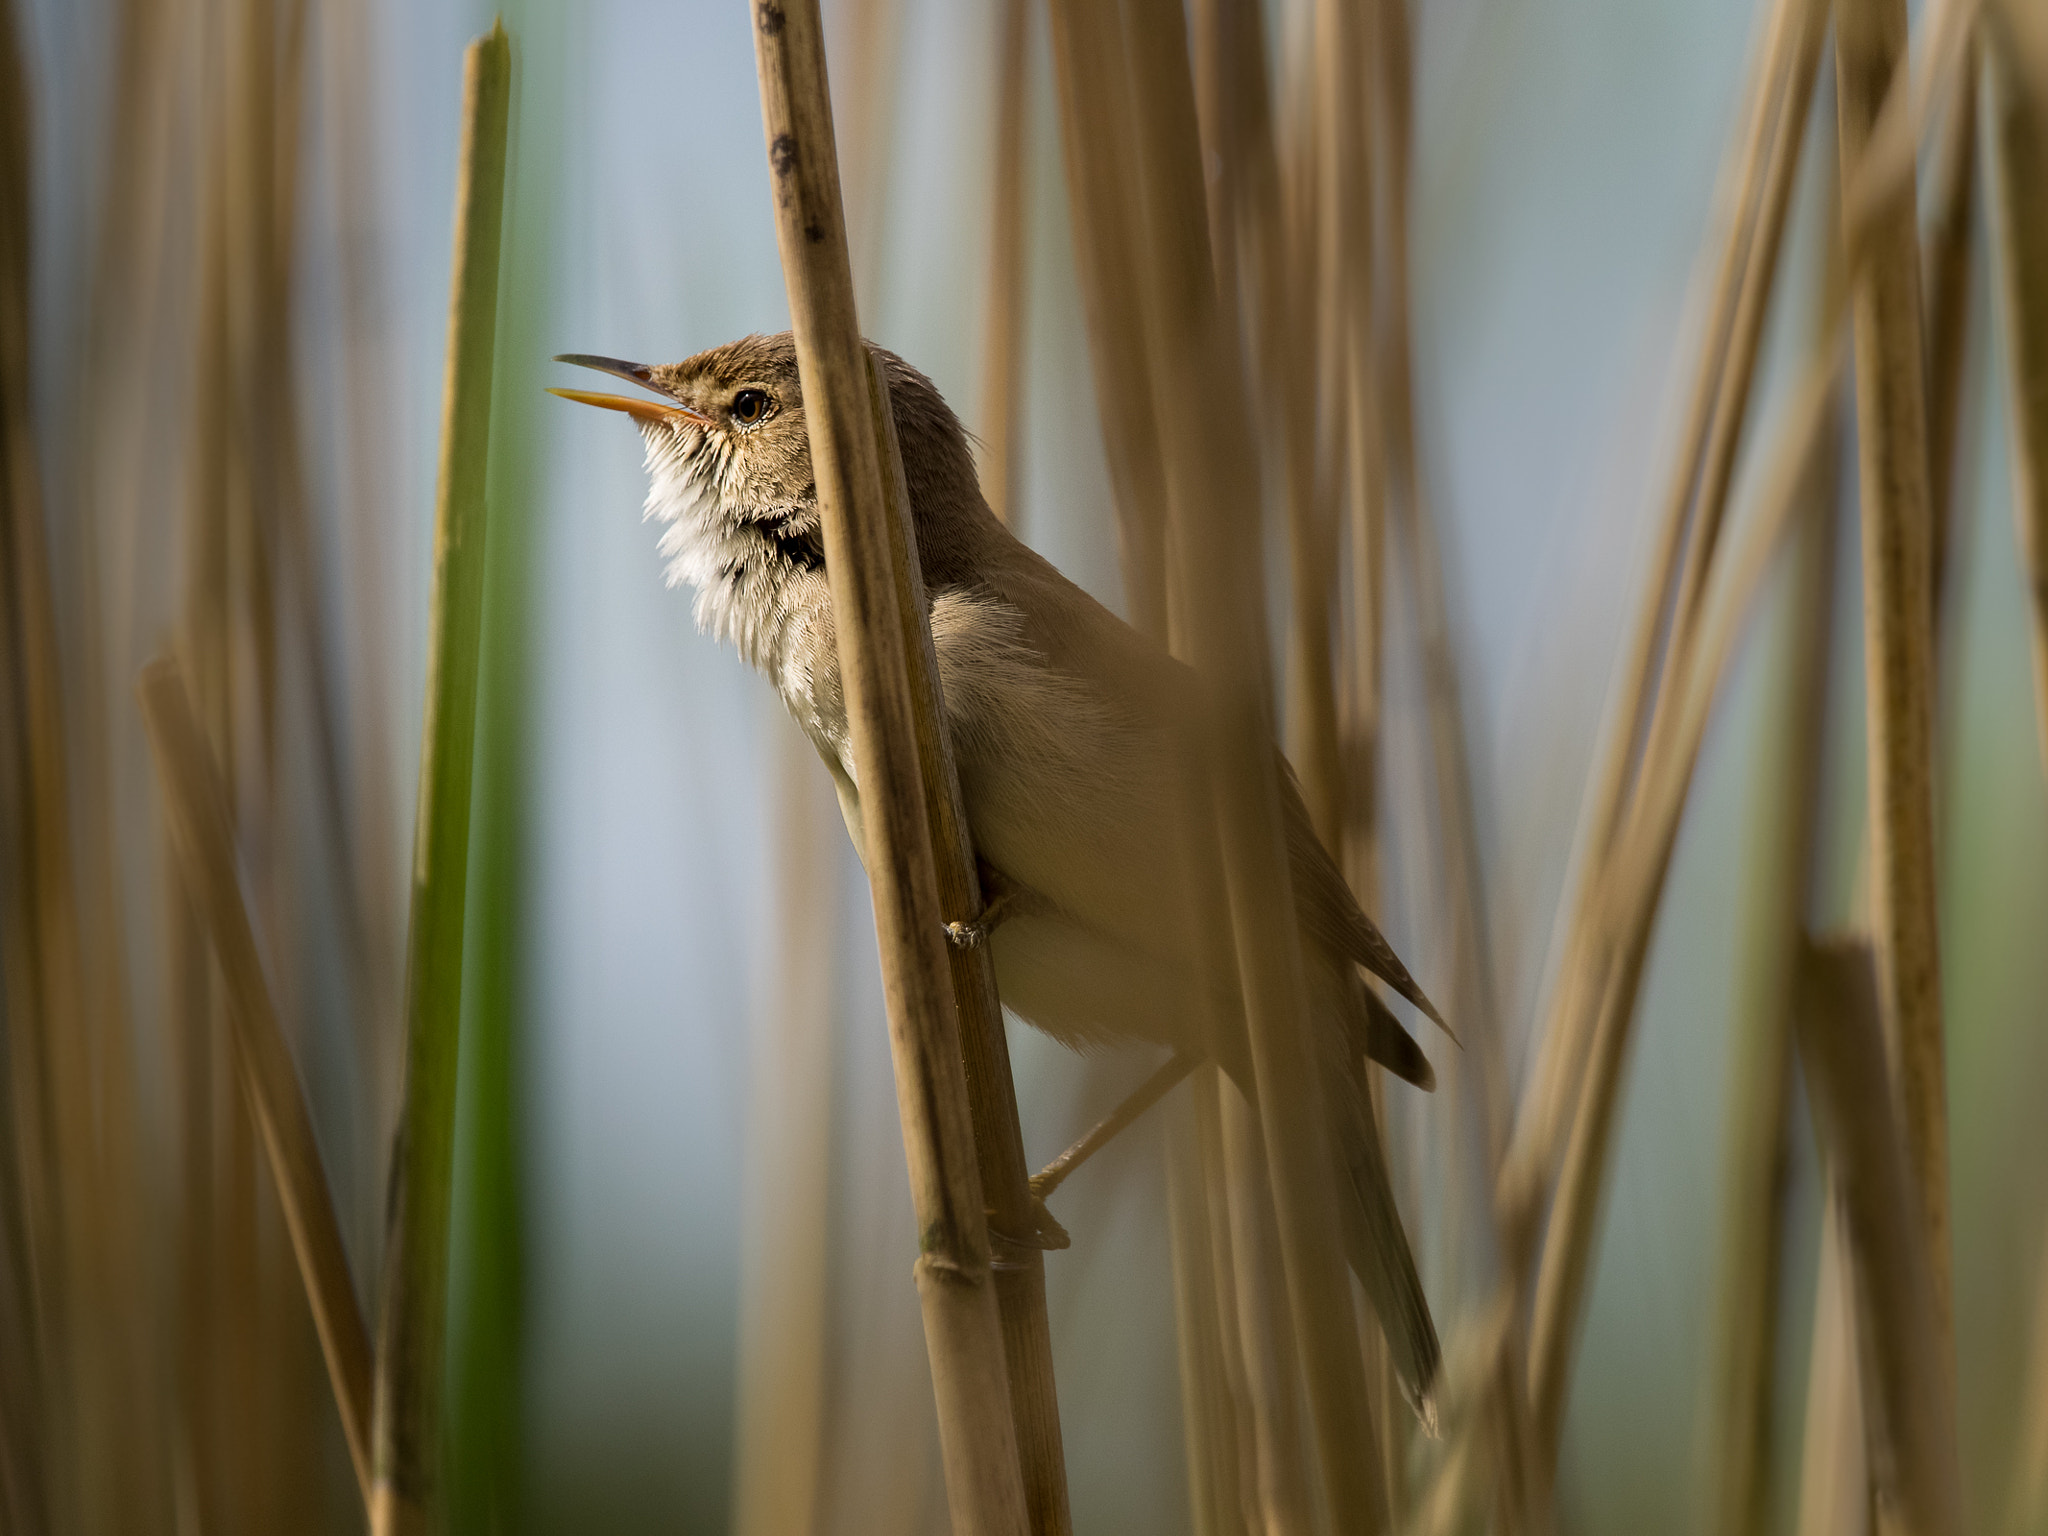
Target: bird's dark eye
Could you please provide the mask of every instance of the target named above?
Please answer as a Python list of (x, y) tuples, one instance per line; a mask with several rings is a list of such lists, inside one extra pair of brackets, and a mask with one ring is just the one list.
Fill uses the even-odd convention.
[(766, 418), (772, 409), (773, 402), (767, 393), (758, 389), (743, 389), (734, 396), (731, 405), (731, 416), (741, 426), (751, 426)]

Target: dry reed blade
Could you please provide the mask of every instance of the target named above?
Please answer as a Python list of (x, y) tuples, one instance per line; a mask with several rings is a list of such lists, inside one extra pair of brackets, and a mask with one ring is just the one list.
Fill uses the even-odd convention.
[(311, 1121), (254, 935), (241, 882), (227, 797), (176, 663), (167, 659), (146, 668), (137, 689), (158, 763), (172, 837), (190, 898), (207, 923), (226, 992), (239, 1077), (261, 1135), (326, 1361), (329, 1378), (366, 1508), (372, 1491), (370, 1444), (372, 1353)]
[(377, 1349), (373, 1529), (380, 1536), (430, 1529), (437, 1514), (457, 1058), (487, 520), (485, 497), (511, 74), (510, 43), (500, 24), (466, 51), (435, 537), (435, 570), (413, 875), (408, 970), (408, 1039), (406, 1095)]
[(894, 542), (903, 536), (887, 497), (902, 477), (892, 444), (876, 427), (888, 408), (857, 323), (817, 0), (787, 0), (781, 5), (756, 3), (753, 14), (764, 128), (775, 192), (776, 226), (806, 402), (861, 799), (865, 851), (875, 912), (912, 1196), (922, 1234), (917, 1269), (954, 1528), (973, 1533), (1021, 1533), (1029, 1522), (967, 1089), (941, 910), (939, 879), (918, 745), (918, 698), (912, 693), (904, 626), (924, 617), (900, 612)]
[(1992, 114), (1994, 141), (1992, 196), (1997, 236), (2011, 419), (2014, 513), (2022, 570), (2030, 596), (2037, 727), (2044, 771), (2048, 771), (2048, 285), (2048, 212), (2041, 189), (2048, 184), (2048, 93), (2020, 67), (2011, 22), (1994, 11), (1986, 35), (1993, 87)]
[(1183, 14), (1176, 0), (1134, 0), (1127, 11), (1126, 54), (1146, 215), (1148, 274), (1143, 293), (1162, 450), (1173, 507), (1173, 588), (1191, 659), (1208, 680), (1214, 702), (1202, 742), (1216, 797), (1223, 864), (1289, 1296), (1301, 1349), (1311, 1430), (1332, 1518), (1342, 1529), (1365, 1532), (1385, 1527), (1385, 1492), (1357, 1447), (1375, 1442), (1344, 1263), (1335, 1242), (1333, 1171), (1303, 1019), (1303, 978), (1279, 814), (1265, 682), (1260, 594), (1244, 573), (1259, 569), (1253, 527), (1242, 511), (1258, 500), (1258, 469), (1233, 332), (1218, 296), (1208, 246), (1208, 215)]
[[(1043, 1256), (1029, 1165), (1026, 1161), (1003, 1016), (989, 946), (947, 946), (965, 1086), (991, 1235), (1003, 1260), (993, 1271), (1018, 1451), (1032, 1530), (1050, 1536), (1063, 1536), (1071, 1527), (1045, 1289)], [(890, 557), (916, 744), (942, 919), (949, 925), (973, 922), (984, 912), (984, 896), (944, 717), (927, 601), (886, 382), (870, 353), (868, 387), (875, 441), (880, 447)]]
[(1029, 125), (1029, 0), (1002, 0), (997, 22), (996, 79), (987, 292), (984, 311), (980, 409), (982, 456), (981, 484), (989, 505), (1006, 526), (1015, 527), (1021, 483), (1025, 321), (1029, 291), (1026, 155)]
[(1801, 1059), (1848, 1235), (1870, 1461), (1880, 1500), (1913, 1536), (1953, 1536), (1963, 1528), (1948, 1344), (1941, 1324), (1935, 1272), (1906, 1136), (1896, 1114), (1880, 1021), (1881, 1002), (1869, 945), (1837, 940), (1811, 947), (1802, 958), (1798, 1028)]
[[(1871, 204), (1870, 251), (1852, 270), (1864, 580), (1866, 707), (1873, 925), (1886, 1029), (1898, 1052), (1906, 1127), (1932, 1254), (1942, 1355), (1953, 1359), (1951, 1303), (1946, 1083), (1940, 989), (1932, 783), (1933, 667), (1932, 537), (1918, 240), (1910, 168), (1894, 197)], [(1853, 193), (1860, 163), (1877, 142), (1879, 111), (1896, 77), (1905, 77), (1906, 11), (1903, 0), (1840, 0), (1836, 20), (1837, 97), (1845, 191)]]

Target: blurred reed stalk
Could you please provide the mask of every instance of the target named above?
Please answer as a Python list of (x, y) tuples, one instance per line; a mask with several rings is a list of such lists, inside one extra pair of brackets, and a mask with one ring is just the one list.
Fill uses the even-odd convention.
[(374, 1531), (380, 1536), (430, 1530), (437, 1519), (444, 1385), (450, 1199), (478, 678), (488, 520), (485, 500), (511, 77), (510, 41), (500, 23), (466, 50), (440, 464), (435, 517), (435, 567), (409, 940), (407, 1076), (376, 1362)]
[(2013, 1536), (2028, 1536), (2048, 1526), (2048, 1249), (2044, 1249), (2033, 1280), (2034, 1297), (2028, 1365), (2022, 1389), (2017, 1450), (2013, 1464), (2006, 1530)]
[(1813, 918), (1818, 875), (1825, 735), (1829, 698), (1840, 447), (1838, 431), (1826, 428), (1812, 458), (1773, 655), (1776, 672), (1755, 771), (1758, 808), (1748, 836), (1749, 877), (1741, 1012), (1732, 1051), (1726, 1118), (1719, 1295), (1707, 1429), (1714, 1472), (1714, 1531), (1740, 1536), (1766, 1528), (1775, 1476), (1775, 1373), (1781, 1334), (1778, 1312), (1789, 1178), (1793, 1027), (1803, 935)]
[(1024, 342), (1029, 291), (1027, 204), (1028, 185), (1030, 0), (999, 0), (994, 71), (996, 77), (987, 290), (984, 308), (980, 406), (983, 491), (998, 518), (1015, 530), (1021, 482), (1022, 417), (1025, 364)]
[(932, 824), (933, 801), (958, 794), (948, 772), (927, 786), (924, 761), (945, 751), (931, 696), (912, 682), (913, 651), (929, 666), (929, 636), (922, 608), (903, 608), (917, 568), (905, 520), (908, 510), (885, 391), (858, 329), (817, 0), (757, 7), (754, 32), (766, 139), (775, 190), (776, 224), (809, 420), (861, 800), (865, 855), (873, 897), (912, 1195), (922, 1238), (915, 1273), (923, 1310), (954, 1528), (981, 1534), (1064, 1528), (1063, 1472), (1059, 1510), (1029, 1509), (1019, 1451), (1045, 1445), (1046, 1435), (1016, 1423), (995, 1283), (963, 1049), (970, 1046), (943, 934), (941, 853), (965, 853), (964, 839), (942, 849)]
[(2030, 595), (2037, 723), (2044, 771), (2048, 771), (2048, 289), (2040, 276), (2048, 270), (2048, 205), (2041, 190), (2048, 185), (2048, 96), (2021, 65), (2011, 22), (1995, 5), (1986, 11), (1993, 133), (1992, 189), (2010, 396), (2014, 514), (2023, 575)]
[[(1933, 1265), (1939, 1353), (1950, 1379), (1932, 1385), (1953, 1404), (1946, 1079), (1939, 979), (1932, 785), (1933, 671), (1932, 514), (1928, 481), (1926, 384), (1913, 173), (1909, 167), (1894, 194), (1872, 208), (1868, 258), (1857, 265), (1853, 288), (1859, 471), (1863, 537), (1867, 747), (1869, 776), (1873, 930), (1886, 1032), (1896, 1053), (1906, 1128)], [(1905, 79), (1907, 17), (1903, 0), (1840, 0), (1836, 18), (1837, 99), (1845, 187), (1852, 183), (1873, 143), (1880, 106), (1895, 77)]]
[(0, 8), (0, 711), (0, 983), (6, 1030), (7, 1136), (0, 1258), (6, 1265), (4, 1310), (0, 1310), (0, 1415), (0, 1492), (11, 1528), (43, 1529), (69, 1488), (51, 1488), (52, 1450), (76, 1453), (64, 1434), (68, 1352), (62, 1312), (69, 1278), (57, 1226), (65, 1211), (54, 1054), (63, 1035), (80, 1027), (79, 977), (71, 925), (64, 751), (41, 481), (31, 414), (30, 301), (32, 129), (27, 74), (12, 3)]
[(832, 935), (836, 932), (838, 870), (831, 854), (837, 820), (808, 742), (793, 729), (777, 734), (773, 819), (779, 841), (772, 932), (794, 940), (774, 947), (752, 1024), (744, 1178), (733, 1507), (734, 1536), (795, 1536), (819, 1529), (821, 1464), (824, 1454), (834, 1038)]
[[(376, 332), (387, 284), (374, 252), (377, 234), (374, 167), (381, 91), (374, 71), (372, 23), (361, 6), (322, 7), (319, 55), (325, 71), (316, 88), (331, 102), (331, 169), (339, 226), (339, 276), (343, 322), (339, 343), (343, 416), (342, 567), (348, 575), (347, 598), (339, 605), (342, 649), (347, 676), (348, 774), (355, 790), (351, 842), (331, 851), (351, 865), (361, 927), (361, 974), (354, 1007), (356, 1058), (367, 1090), (353, 1143), (361, 1167), (381, 1166), (398, 1113), (404, 1043), (400, 1017), (405, 913), (400, 904), (403, 831), (389, 776), (392, 665), (398, 648), (391, 632), (394, 480), (388, 458), (393, 422), (384, 382), (393, 363)], [(350, 1222), (368, 1238), (379, 1232), (384, 1214), (382, 1180), (364, 1179)]]
[(238, 1077), (261, 1135), (320, 1341), (356, 1476), (367, 1508), (373, 1491), (370, 1452), (372, 1353), (310, 1117), (271, 993), (239, 873), (228, 800), (176, 662), (167, 658), (144, 670), (138, 690), (165, 792), (171, 835), (188, 893), (208, 928), (224, 986)]
[[(970, 1119), (996, 1263), (993, 1273), (1029, 1527), (1039, 1536), (1067, 1536), (1071, 1522), (1045, 1290), (1043, 1232), (1025, 1153), (1005, 1026), (990, 952), (986, 945), (947, 946)], [(957, 776), (944, 729), (937, 669), (907, 487), (885, 381), (870, 356), (868, 394), (880, 463), (892, 569), (924, 802), (934, 856), (941, 916), (948, 925), (972, 922), (983, 913), (984, 899)]]
[[(1042, 1232), (1023, 1143), (1003, 1017), (989, 947), (948, 945), (967, 1097), (993, 1251), (1002, 1260), (993, 1271), (1026, 1504), (1032, 1532), (1064, 1536), (1071, 1528), (1045, 1293), (1044, 1252), (1048, 1237)], [(926, 814), (929, 821), (942, 918), (948, 926), (972, 921), (985, 910), (957, 776), (944, 730), (938, 675), (910, 507), (885, 380), (869, 356), (869, 396), (881, 459), (893, 571)]]
[(1962, 1530), (1962, 1499), (1949, 1374), (1932, 1258), (1915, 1198), (1909, 1143), (1894, 1108), (1896, 1090), (1887, 1066), (1872, 948), (1858, 940), (1811, 945), (1800, 959), (1798, 1018), (1800, 1050), (1847, 1242), (1859, 1360), (1865, 1370), (1863, 1410), (1868, 1456), (1881, 1513), (1915, 1536), (1952, 1536)]
[(1865, 1442), (1854, 1296), (1847, 1254), (1846, 1215), (1831, 1177), (1824, 1202), (1800, 1461), (1800, 1480), (1795, 1530), (1798, 1536), (1867, 1536), (1871, 1531), (1871, 1496)]

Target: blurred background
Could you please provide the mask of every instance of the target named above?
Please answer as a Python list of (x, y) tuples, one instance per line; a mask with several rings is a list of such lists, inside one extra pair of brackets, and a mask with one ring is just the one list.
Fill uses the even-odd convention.
[[(424, 669), (462, 47), (489, 9), (445, 0), (12, 0), (17, 63), (5, 103), (29, 176), (25, 418), (39, 478), (86, 996), (92, 1022), (54, 1122), (80, 1223), (79, 1290), (61, 1363), (44, 1382), (53, 1531), (351, 1530), (361, 1522), (296, 1278), (229, 1074), (205, 1036), (204, 950), (180, 912), (132, 679), (166, 645), (223, 658), (212, 708), (227, 728), (243, 853), (361, 1290), (374, 1298), (390, 1131), (398, 1097), (406, 897)], [(489, 491), (493, 508), (458, 1136), (450, 1492), (458, 1529), (724, 1531), (733, 1524), (748, 1302), (767, 1256), (746, 1214), (776, 1194), (788, 1137), (808, 1129), (824, 1160), (821, 1531), (937, 1531), (946, 1523), (866, 882), (841, 833), (822, 772), (790, 779), (792, 729), (766, 685), (696, 630), (641, 518), (640, 443), (623, 420), (546, 398), (562, 350), (666, 362), (786, 320), (746, 8), (734, 0), (518, 0), (504, 17), (515, 40), (509, 191)], [(1587, 783), (1697, 342), (1701, 257), (1722, 201), (1761, 9), (1672, 0), (1416, 0), (1410, 250), (1419, 461), (1434, 490), (1502, 1022), (1502, 1060), (1517, 1083), (1531, 1060)], [(2048, 839), (1988, 240), (1972, 241), (1937, 753), (1961, 1459), (1971, 1529), (2005, 1530), (2021, 1457), (2048, 1214)], [(1640, 1005), (1572, 1383), (1556, 1495), (1560, 1530), (1706, 1530), (1717, 1474), (1707, 1428), (1727, 1104), (1744, 991), (1770, 624), (1752, 625), (1733, 661), (1694, 781)], [(916, 364), (982, 436), (1002, 4), (831, 0), (825, 8), (863, 329)], [(1191, 1528), (1160, 1117), (1148, 1117), (1066, 1185), (1053, 1208), (1074, 1237), (1047, 1260), (1051, 1318), (1076, 1530), (1174, 1533)], [(1013, 527), (1081, 586), (1126, 610), (1041, 8), (1026, 7)], [(1453, 963), (1428, 839), (1402, 833), (1400, 809), (1424, 793), (1427, 701), (1411, 640), (1390, 640), (1383, 927), (1432, 989)], [(1798, 1464), (1823, 1186), (1804, 1109), (1794, 1111), (1784, 1212), (1778, 1440)], [(1041, 1163), (1148, 1070), (1149, 1061), (1070, 1055), (1013, 1024), (1012, 1042), (1029, 1155)], [(1810, 327), (1822, 176), (1804, 174), (1752, 419), (1783, 405)], [(1833, 691), (1823, 848), (1840, 911), (1862, 821), (1860, 688)], [(1411, 1211), (1447, 1198), (1450, 1113), (1395, 1084), (1389, 1127)], [(1411, 1217), (1446, 1337), (1482, 1294), (1448, 1221)], [(792, 965), (824, 967), (826, 1027), (784, 1028)], [(1860, 677), (1853, 597), (1836, 604), (1836, 676)], [(1265, 7), (1274, 58), (1285, 58), (1292, 0)], [(1781, 1471), (1772, 1518), (1789, 1530), (1799, 1479)]]

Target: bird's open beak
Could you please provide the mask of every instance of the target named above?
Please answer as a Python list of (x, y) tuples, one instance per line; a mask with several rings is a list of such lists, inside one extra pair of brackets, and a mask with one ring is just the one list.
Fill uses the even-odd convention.
[[(547, 392), (569, 400), (625, 413), (638, 422), (653, 424), (678, 425), (684, 422), (705, 426), (712, 424), (708, 417), (671, 399), (655, 400), (611, 394), (551, 387)], [(593, 368), (627, 379), (651, 390), (660, 390), (646, 365), (588, 354), (564, 354), (556, 356), (555, 361)]]

